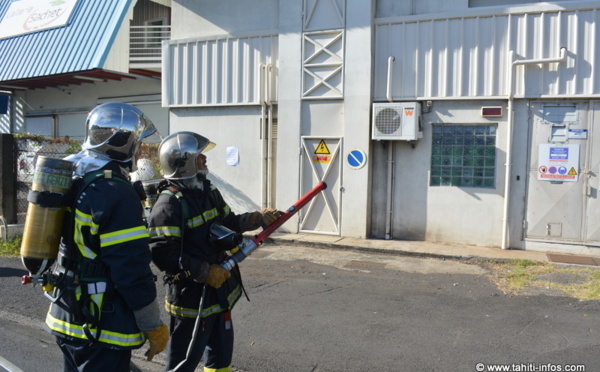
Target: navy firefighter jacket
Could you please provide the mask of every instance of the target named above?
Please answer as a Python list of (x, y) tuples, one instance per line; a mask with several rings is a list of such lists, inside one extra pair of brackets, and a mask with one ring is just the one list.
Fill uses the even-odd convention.
[[(153, 262), (169, 277), (178, 273), (183, 269), (180, 265), (180, 257), (208, 264), (218, 264), (226, 260), (227, 254), (219, 248), (212, 245), (209, 240), (210, 226), (214, 223), (220, 224), (238, 233), (260, 226), (250, 226), (241, 222), (248, 214), (235, 215), (227, 204), (218, 189), (207, 180), (203, 180), (203, 189), (177, 189), (175, 193), (164, 191), (159, 195), (151, 211), (148, 223)], [(165, 307), (172, 316), (183, 318), (197, 318), (203, 284), (189, 278), (185, 280), (167, 281), (169, 285)], [(232, 309), (242, 293), (239, 271), (237, 267), (232, 270), (230, 278), (218, 289), (207, 286), (201, 316), (204, 317)]]
[(151, 257), (147, 230), (143, 220), (143, 209), (140, 198), (130, 183), (123, 178), (115, 176), (121, 172), (118, 163), (112, 162), (99, 171), (88, 173), (84, 179), (90, 179), (90, 173), (98, 175), (79, 195), (73, 208), (66, 214), (64, 231), (72, 231), (72, 235), (63, 235), (58, 261), (64, 267), (60, 270), (71, 270), (77, 273), (76, 279), (66, 284), (66, 288), (56, 288), (54, 294), (59, 300), (51, 304), (46, 320), (46, 326), (52, 334), (68, 340), (93, 341), (95, 346), (123, 349), (139, 348), (145, 341), (145, 336), (137, 327), (134, 312), (152, 303), (156, 297), (155, 277), (150, 267)]

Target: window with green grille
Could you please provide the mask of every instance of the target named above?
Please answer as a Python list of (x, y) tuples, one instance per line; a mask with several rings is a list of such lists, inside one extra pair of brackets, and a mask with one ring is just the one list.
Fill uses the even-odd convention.
[(430, 182), (430, 186), (447, 186), (495, 188), (496, 141), (496, 125), (463, 125), (433, 124), (432, 129), (432, 148)]

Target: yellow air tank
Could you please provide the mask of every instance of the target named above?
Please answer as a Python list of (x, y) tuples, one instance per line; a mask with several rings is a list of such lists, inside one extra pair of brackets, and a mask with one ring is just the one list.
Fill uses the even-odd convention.
[(51, 266), (57, 256), (66, 208), (62, 202), (63, 197), (70, 191), (73, 173), (73, 163), (65, 160), (39, 156), (37, 160), (33, 177), (32, 187), (28, 196), (28, 206), (20, 254), (24, 266), (34, 277), (39, 276)]

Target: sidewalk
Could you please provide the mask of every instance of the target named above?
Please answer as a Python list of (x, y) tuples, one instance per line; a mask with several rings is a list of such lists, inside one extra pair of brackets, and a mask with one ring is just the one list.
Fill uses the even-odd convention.
[(600, 256), (586, 256), (554, 253), (537, 251), (515, 250), (504, 250), (499, 248), (453, 244), (446, 244), (417, 241), (343, 238), (335, 236), (312, 234), (273, 233), (268, 240), (276, 244), (311, 246), (321, 248), (351, 250), (357, 251), (420, 257), (462, 259), (460, 260), (481, 259), (503, 260), (518, 259), (523, 259), (535, 261), (596, 266), (600, 266)]

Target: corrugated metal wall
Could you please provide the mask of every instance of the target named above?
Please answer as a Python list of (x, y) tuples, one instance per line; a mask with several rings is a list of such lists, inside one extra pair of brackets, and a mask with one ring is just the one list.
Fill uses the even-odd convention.
[[(552, 97), (600, 97), (600, 75), (594, 68), (600, 60), (600, 48), (596, 46), (600, 37), (600, 7), (590, 8), (588, 3), (579, 3), (579, 9), (562, 9), (557, 6), (529, 8), (506, 8), (506, 14), (497, 14), (479, 10), (465, 13), (459, 17), (452, 16), (432, 18), (428, 16), (404, 17), (377, 20), (375, 29), (376, 37), (375, 84), (374, 101), (387, 101), (389, 91), (393, 100), (438, 99), (483, 99), (508, 97), (508, 78), (511, 64), (510, 51), (514, 52), (515, 59), (559, 58), (560, 47), (567, 47), (567, 61), (559, 65), (555, 64), (520, 66), (516, 67), (515, 96), (529, 98)], [(390, 86), (388, 91), (388, 63), (392, 63)], [(527, 74), (523, 75), (524, 68), (528, 69)], [(396, 58), (390, 62), (389, 57)]]
[[(108, 0), (104, 1), (80, 1), (75, 8), (68, 26), (61, 27), (17, 36), (2, 40), (0, 44), (0, 81), (22, 79), (40, 76), (46, 76), (103, 67), (112, 43), (129, 8), (132, 0)], [(2, 18), (10, 5), (10, 1), (3, 1), (0, 5), (0, 18)]]
[[(214, 106), (223, 105), (244, 105), (261, 104), (267, 91), (267, 83), (271, 88), (270, 97), (277, 97), (275, 81), (278, 57), (278, 36), (273, 34), (268, 35), (237, 37), (228, 37), (208, 39), (176, 40), (163, 44), (163, 106), (174, 107)], [(266, 74), (271, 75), (271, 80), (266, 79)]]

